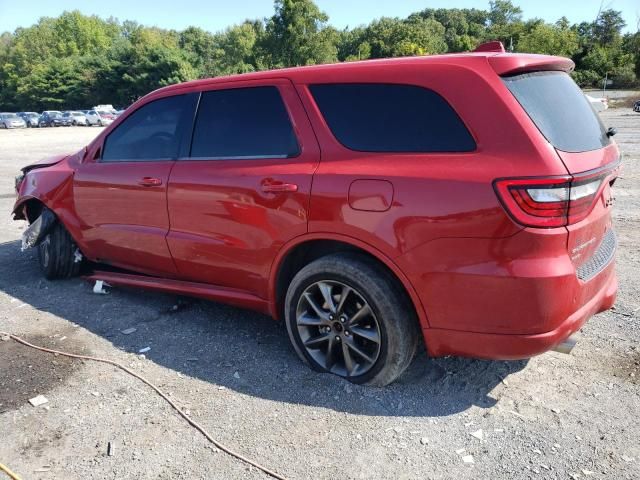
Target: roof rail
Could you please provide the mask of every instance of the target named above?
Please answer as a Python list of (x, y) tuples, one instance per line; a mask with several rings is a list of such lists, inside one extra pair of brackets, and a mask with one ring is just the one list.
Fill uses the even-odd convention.
[(491, 42), (486, 42), (479, 45), (472, 52), (488, 52), (505, 53), (505, 49), (503, 43), (500, 41), (489, 41)]

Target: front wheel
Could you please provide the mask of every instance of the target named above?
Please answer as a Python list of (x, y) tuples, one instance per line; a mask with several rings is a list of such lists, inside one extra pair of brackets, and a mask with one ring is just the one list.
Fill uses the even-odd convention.
[(338, 253), (323, 257), (307, 265), (294, 277), (288, 290), (285, 302), (285, 317), (289, 336), (296, 351), (302, 360), (318, 371), (336, 374), (354, 383), (381, 386), (391, 383), (408, 367), (415, 353), (420, 335), (414, 310), (398, 283), (389, 273), (366, 257), (355, 254)]
[(81, 265), (81, 258), (77, 247), (69, 234), (62, 224), (57, 222), (38, 245), (38, 256), (40, 268), (44, 276), (49, 280), (69, 278), (79, 274)]

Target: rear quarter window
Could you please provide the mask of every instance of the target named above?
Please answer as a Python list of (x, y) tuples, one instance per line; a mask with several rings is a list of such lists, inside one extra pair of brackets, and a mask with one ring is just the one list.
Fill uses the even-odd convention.
[(557, 149), (566, 152), (581, 152), (594, 150), (602, 148), (610, 143), (604, 125), (584, 94), (571, 78), (565, 72), (548, 71), (522, 74), (503, 78), (504, 83), (514, 96), (547, 140)]
[(472, 136), (456, 112), (442, 96), (431, 90), (418, 86), (394, 84), (318, 84), (310, 86), (310, 90), (325, 120), (333, 134), (340, 143), (351, 150), (370, 152), (428, 153), (441, 152), (470, 152), (477, 148)]

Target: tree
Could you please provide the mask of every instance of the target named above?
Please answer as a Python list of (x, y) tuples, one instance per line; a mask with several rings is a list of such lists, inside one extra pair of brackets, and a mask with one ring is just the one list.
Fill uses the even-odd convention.
[(269, 58), (269, 66), (274, 67), (306, 65), (331, 62), (337, 60), (337, 50), (335, 45), (333, 32), (324, 32), (328, 16), (318, 8), (312, 0), (275, 0), (275, 13), (266, 23), (266, 30), (263, 45), (264, 50)]
[(626, 23), (622, 17), (622, 12), (608, 9), (601, 12), (592, 27), (592, 34), (597, 42), (601, 45), (610, 45), (620, 41), (622, 29), (626, 26)]
[(508, 24), (520, 22), (522, 18), (522, 9), (516, 6), (509, 0), (492, 0), (489, 4), (490, 6), (488, 16), (488, 18), (490, 25), (508, 25)]
[(563, 56), (566, 57), (572, 57), (579, 49), (578, 36), (574, 31), (560, 26), (541, 23), (537, 23), (527, 32), (522, 34), (517, 44), (516, 51), (523, 52)]

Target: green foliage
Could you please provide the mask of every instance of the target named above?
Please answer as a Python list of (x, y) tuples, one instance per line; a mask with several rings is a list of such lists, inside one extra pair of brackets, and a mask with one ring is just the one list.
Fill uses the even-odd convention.
[(625, 24), (620, 12), (611, 9), (603, 10), (595, 21), (573, 25), (563, 16), (553, 25), (538, 19), (523, 21), (521, 8), (508, 0), (490, 0), (487, 9), (428, 8), (404, 18), (380, 18), (367, 25), (338, 31), (328, 24), (328, 16), (311, 0), (274, 0), (274, 15), (269, 18), (242, 22), (215, 34), (193, 26), (179, 32), (141, 25), (136, 22), (86, 16), (77, 11), (65, 12), (56, 18), (42, 18), (33, 26), (0, 34), (0, 110), (29, 110), (86, 108), (102, 102), (125, 106), (158, 87), (191, 79), (248, 72), (271, 68), (388, 57), (432, 54), (473, 50), (482, 41), (499, 40), (514, 51), (566, 56), (573, 59), (576, 65), (573, 77), (580, 86), (601, 86), (605, 74), (618, 86), (637, 85), (640, 77), (640, 32), (622, 35)]
[(543, 23), (537, 23), (531, 29), (520, 35), (519, 41), (517, 45), (517, 51), (524, 52), (572, 57), (579, 49), (579, 43), (578, 36), (574, 30), (557, 25), (551, 25)]

